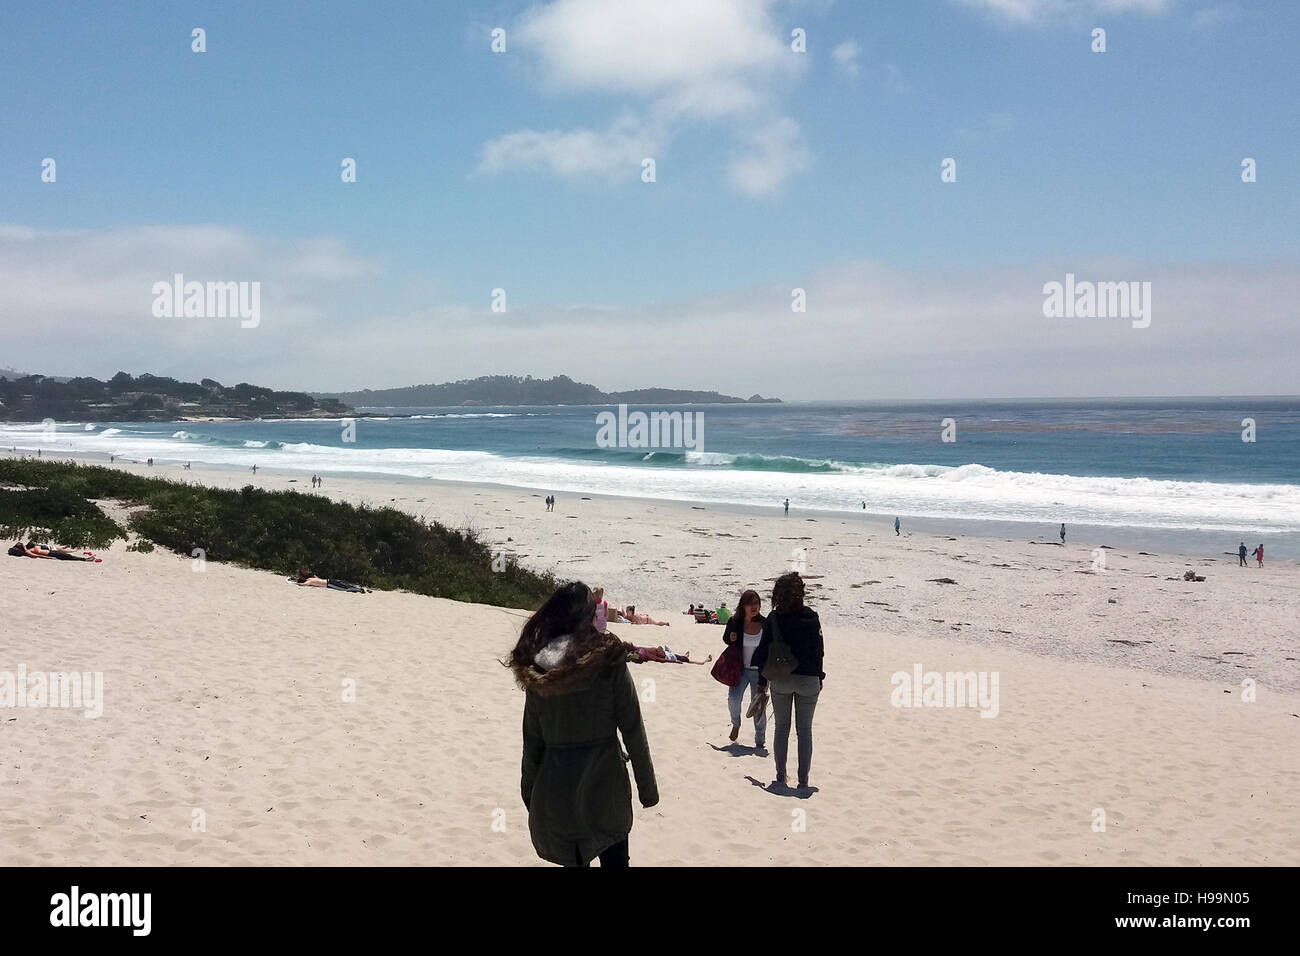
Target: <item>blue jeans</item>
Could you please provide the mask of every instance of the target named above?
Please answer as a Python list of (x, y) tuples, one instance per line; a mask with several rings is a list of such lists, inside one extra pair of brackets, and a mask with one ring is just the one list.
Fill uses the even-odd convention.
[(813, 748), (812, 721), (820, 689), (820, 679), (815, 676), (792, 675), (769, 682), (775, 718), (774, 755), (777, 778), (785, 780), (792, 705), (794, 709), (795, 725), (798, 741), (798, 783), (807, 783)]
[[(743, 668), (739, 682), (734, 686), (729, 688), (728, 697), (728, 704), (732, 725), (739, 726), (742, 721), (742, 705), (745, 688), (750, 687), (750, 702), (752, 703), (758, 693), (759, 672), (757, 668)], [(755, 747), (764, 748), (767, 723), (766, 706), (762, 711), (754, 716), (755, 737)]]

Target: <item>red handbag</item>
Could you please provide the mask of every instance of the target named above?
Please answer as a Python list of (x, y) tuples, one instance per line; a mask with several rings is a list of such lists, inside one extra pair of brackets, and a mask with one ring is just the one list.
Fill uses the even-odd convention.
[(728, 646), (715, 662), (711, 670), (711, 676), (718, 681), (729, 687), (733, 687), (739, 684), (743, 668), (743, 659), (738, 641)]

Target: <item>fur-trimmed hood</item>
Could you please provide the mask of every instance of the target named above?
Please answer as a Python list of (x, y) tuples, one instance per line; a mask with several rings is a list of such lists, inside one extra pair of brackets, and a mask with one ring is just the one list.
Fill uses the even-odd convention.
[(575, 655), (575, 638), (571, 635), (563, 635), (553, 639), (536, 653), (534, 661), (528, 664), (513, 663), (511, 667), (520, 688), (546, 696), (560, 695), (586, 686), (599, 674), (615, 664), (626, 662), (627, 646), (612, 634), (606, 633), (582, 655)]

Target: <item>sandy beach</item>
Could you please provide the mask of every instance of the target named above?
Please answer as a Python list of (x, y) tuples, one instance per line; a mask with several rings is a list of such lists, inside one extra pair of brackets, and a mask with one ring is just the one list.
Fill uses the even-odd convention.
[[(803, 571), (826, 631), (826, 685), (818, 705), (811, 796), (771, 792), (772, 759), (727, 741), (726, 691), (701, 666), (634, 665), (663, 802), (637, 815), (630, 842), (633, 865), (1056, 864), (1231, 865), (1300, 863), (1300, 644), (1300, 567), (1278, 562), (1238, 569), (1235, 555), (1182, 556), (1103, 548), (1105, 541), (1034, 541), (917, 534), (864, 520), (745, 513), (657, 501), (561, 495), (554, 513), (545, 512), (540, 491), (328, 476), (320, 493), (301, 475), (126, 465), (122, 467), (229, 488), (250, 484), (394, 507), (479, 532), (530, 567), (605, 586), (611, 604), (633, 604), (671, 627), (617, 626), (620, 637), (704, 656), (721, 650), (721, 627), (695, 624), (681, 612), (692, 602), (733, 605), (742, 588), (755, 587), (767, 603), (773, 578), (793, 568)], [(500, 663), (527, 613), (398, 593), (351, 594), (296, 588), (277, 575), (115, 545), (98, 565), (9, 559), (4, 565), (0, 670), (103, 672), (102, 717), (63, 708), (0, 709), (0, 858), (14, 864), (251, 864), (537, 865), (519, 792), (521, 695)], [(897, 706), (895, 675), (926, 671), (997, 675), (997, 708)]]

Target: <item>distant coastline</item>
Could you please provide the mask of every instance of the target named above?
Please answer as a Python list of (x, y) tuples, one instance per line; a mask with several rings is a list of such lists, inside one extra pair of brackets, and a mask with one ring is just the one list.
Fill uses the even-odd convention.
[(29, 422), (52, 420), (96, 422), (219, 422), (313, 418), (370, 417), (370, 413), (355, 411), (354, 406), (388, 408), (550, 406), (637, 404), (780, 404), (781, 400), (756, 394), (745, 399), (711, 391), (653, 388), (608, 393), (561, 375), (546, 380), (528, 376), (487, 376), (457, 382), (339, 393), (312, 393), (275, 390), (244, 383), (229, 387), (207, 377), (196, 383), (146, 373), (136, 376), (120, 371), (106, 382), (90, 377), (59, 377), (0, 369), (0, 421)]
[(105, 382), (91, 377), (58, 378), (34, 374), (8, 373), (0, 375), (0, 421), (21, 422), (63, 421), (106, 422), (236, 421), (282, 418), (336, 418), (353, 414), (352, 409), (332, 398), (317, 399), (303, 392), (279, 391), (244, 383), (229, 387), (207, 377), (197, 384), (145, 373), (137, 377), (121, 371)]
[(782, 402), (779, 398), (768, 398), (755, 394), (746, 399), (711, 391), (674, 389), (653, 387), (626, 391), (605, 392), (592, 385), (574, 381), (564, 374), (548, 379), (536, 379), (529, 376), (486, 376), (449, 383), (421, 385), (386, 389), (321, 393), (310, 393), (320, 399), (327, 395), (352, 406), (363, 407), (400, 408), (547, 406), (639, 404), (773, 404)]

